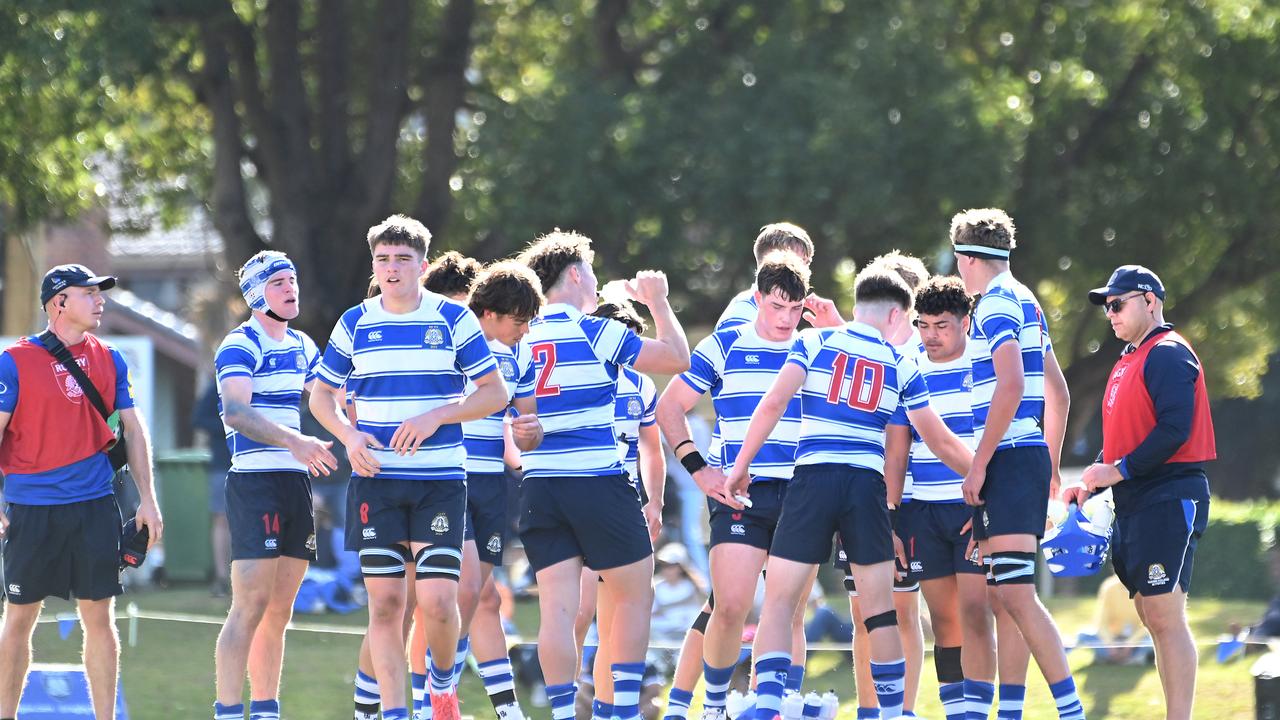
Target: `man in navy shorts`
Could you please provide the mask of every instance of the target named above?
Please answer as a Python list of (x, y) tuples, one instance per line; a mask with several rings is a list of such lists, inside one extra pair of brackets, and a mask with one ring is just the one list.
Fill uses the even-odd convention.
[(162, 522), (154, 497), (149, 436), (135, 404), (125, 357), (89, 332), (100, 325), (105, 299), (102, 293), (116, 285), (115, 277), (97, 276), (83, 265), (62, 265), (49, 270), (41, 284), (40, 301), (49, 318), (46, 334), (24, 338), (0, 354), (0, 468), (4, 472), (7, 507), (0, 514), (0, 536), (3, 540), (3, 591), (7, 599), (0, 636), (0, 718), (14, 719), (30, 662), (32, 633), (45, 597), (75, 598), (84, 632), (83, 658), (96, 717), (112, 718), (116, 702), (119, 644), (114, 618), (114, 597), (121, 593), (121, 517), (113, 492), (114, 470), (106, 452), (116, 436), (78, 381), (49, 350), (61, 343), (92, 384), (108, 412), (118, 412), (127, 444), (128, 463), (141, 500), (136, 516), (137, 528), (149, 530), (149, 547), (161, 537)]
[(573, 718), (576, 691), (573, 681), (579, 667), (572, 625), (578, 611), (578, 593), (583, 565), (601, 573), (602, 593), (611, 594), (616, 621), (601, 629), (602, 640), (617, 651), (612, 665), (617, 718), (632, 720), (639, 716), (639, 701), (652, 600), (653, 550), (639, 497), (623, 469), (617, 448), (614, 421), (617, 376), (624, 365), (642, 372), (677, 373), (689, 368), (688, 343), (668, 301), (666, 276), (659, 272), (643, 271), (625, 285), (630, 298), (647, 306), (653, 317), (657, 339), (642, 339), (618, 321), (590, 316), (599, 301), (589, 237), (557, 230), (537, 240), (517, 258), (539, 276), (547, 301), (527, 336), (535, 367), (535, 394), (545, 437), (537, 449), (522, 454), (524, 477), (521, 494), (520, 535), (538, 582), (541, 614), (538, 649), (554, 720)]
[[(460, 714), (452, 680), (460, 625), (457, 602), (466, 508), (465, 452), (461, 423), (486, 417), (507, 406), (507, 392), (475, 315), (466, 306), (420, 287), (430, 233), (419, 221), (395, 215), (370, 229), (366, 237), (380, 294), (346, 311), (335, 326), (318, 370), (320, 380), (309, 402), (313, 415), (343, 443), (354, 473), (362, 477), (355, 485), (355, 512), (349, 521), (360, 523), (361, 565), (369, 598), (369, 647), (385, 720), (407, 720), (404, 615), (407, 602), (405, 562), (413, 563), (416, 603), (422, 608), (432, 660), (429, 666), (431, 703), (436, 720), (457, 720)], [(353, 427), (342, 408), (344, 388), (353, 395), (356, 422)]]
[(895, 553), (883, 475), (885, 428), (901, 407), (932, 449), (955, 471), (967, 470), (973, 453), (943, 423), (930, 407), (927, 388), (913, 361), (899, 353), (885, 338), (898, 336), (907, 325), (913, 294), (902, 279), (891, 271), (872, 267), (859, 274), (855, 287), (854, 321), (838, 328), (814, 329), (803, 332), (779, 374), (752, 417), (736, 462), (727, 479), (725, 492), (731, 507), (745, 506), (736, 496), (749, 494), (749, 468), (796, 393), (800, 392), (802, 415), (795, 469), (770, 550), (764, 605), (756, 637), (757, 720), (772, 720), (777, 715), (790, 665), (790, 627), (816, 566), (830, 558), (833, 535), (838, 532), (853, 569), (871, 645), (871, 669), (881, 713), (890, 718), (903, 714), (905, 663), (891, 592)]
[(1135, 601), (1138, 614), (1151, 633), (1166, 704), (1166, 718), (1178, 720), (1192, 717), (1198, 654), (1185, 611), (1197, 541), (1207, 526), (1210, 494), (1203, 464), (1216, 458), (1215, 439), (1203, 369), (1192, 347), (1163, 317), (1165, 290), (1157, 275), (1143, 266), (1127, 265), (1116, 269), (1105, 286), (1089, 292), (1090, 302), (1102, 306), (1116, 336), (1128, 343), (1109, 379), (1103, 402), (1103, 448), (1101, 461), (1087, 468), (1082, 478), (1083, 487), (1064, 490), (1066, 499), (1082, 504), (1089, 494), (1111, 486), (1116, 505), (1116, 526), (1112, 541), (1114, 570)]
[(327, 442), (301, 433), (300, 405), (303, 392), (313, 389), (319, 350), (308, 336), (287, 326), (299, 313), (298, 279), (293, 263), (282, 252), (264, 251), (250, 258), (238, 273), (241, 290), (253, 316), (228, 334), (215, 354), (220, 410), (232, 461), (225, 488), (232, 557), (232, 604), (217, 641), (215, 720), (242, 718), (244, 711), (242, 696), (247, 665), (250, 685), (250, 714), (255, 718), (274, 720), (280, 716), (279, 691), (286, 628), (292, 616), (293, 602), (309, 562), (317, 556), (310, 476), (329, 473), (338, 466)]
[(1001, 603), (1012, 615), (1049, 686), (1062, 719), (1083, 720), (1084, 713), (1055, 623), (1036, 595), (1034, 578), (1037, 544), (1045, 529), (1048, 499), (1056, 490), (1058, 467), (1069, 402), (1067, 386), (1054, 354), (1044, 314), (1033, 293), (1010, 273), (1010, 255), (1016, 244), (1014, 222), (1001, 210), (988, 208), (959, 212), (952, 220), (950, 235), (959, 273), (970, 293), (979, 294), (972, 325), (973, 407), (975, 436), (979, 438), (972, 468), (961, 485), (966, 503), (975, 506), (973, 533), (990, 565), (990, 580)]

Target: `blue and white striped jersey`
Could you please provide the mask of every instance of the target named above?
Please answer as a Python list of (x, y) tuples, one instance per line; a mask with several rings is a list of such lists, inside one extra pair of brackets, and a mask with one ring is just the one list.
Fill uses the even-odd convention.
[(913, 360), (904, 356), (883, 339), (879, 331), (865, 323), (851, 322), (840, 328), (810, 329), (802, 332), (787, 360), (807, 370), (807, 377), (801, 388), (802, 418), (796, 465), (839, 463), (883, 473), (885, 426), (901, 405), (909, 410), (925, 407), (929, 401), (928, 389)]
[(754, 296), (755, 290), (754, 286), (749, 289), (741, 292), (734, 297), (718, 319), (714, 329), (715, 332), (745, 324), (752, 324), (756, 320), (759, 308)]
[(536, 375), (535, 390), (544, 437), (539, 447), (522, 455), (525, 477), (589, 477), (619, 475), (622, 471), (614, 426), (615, 398), (620, 367), (632, 365), (641, 351), (642, 339), (623, 324), (613, 320), (586, 315), (570, 305), (559, 303), (544, 306), (542, 314), (531, 322), (526, 341), (530, 347)]
[[(925, 356), (925, 350), (917, 328), (913, 328), (910, 337), (902, 343), (895, 346), (899, 353), (914, 360), (919, 364), (919, 359)], [(909, 462), (905, 472), (903, 491), (901, 498), (900, 505), (910, 502), (913, 496), (913, 480), (911, 467)], [(904, 409), (900, 406), (890, 419), (890, 424), (903, 425), (909, 426), (910, 424)]]
[[(468, 474), (492, 474), (504, 472), (504, 425), (506, 412), (505, 408), (487, 417), (462, 424), (466, 454), (466, 470)], [(534, 375), (530, 351), (527, 345), (522, 341), (513, 348), (507, 346), (495, 339), (488, 342), (504, 382), (509, 398), (532, 397), (534, 389)], [(467, 394), (475, 390), (474, 383), (467, 381)]]
[[(319, 368), (319, 379), (334, 387), (346, 386), (354, 400), (358, 429), (372, 435), (386, 446), (403, 421), (464, 397), (467, 379), (477, 379), (498, 368), (475, 316), (466, 306), (422, 289), (417, 310), (397, 315), (383, 309), (380, 297), (371, 298), (346, 311), (336, 324)], [(433, 480), (463, 480), (466, 457), (461, 423), (442, 425), (414, 454), (401, 456), (388, 449), (371, 451), (382, 468), (374, 477), (388, 479)]]
[(641, 427), (650, 427), (656, 424), (656, 412), (657, 392), (655, 383), (648, 376), (628, 367), (623, 367), (618, 378), (615, 405), (615, 427), (618, 451), (625, 470), (633, 483), (638, 482), (640, 478), (638, 466), (639, 454), (638, 444)]
[(1046, 321), (1034, 294), (1007, 271), (992, 279), (976, 306), (971, 330), (973, 377), (973, 411), (975, 422), (975, 437), (981, 439), (996, 382), (992, 353), (1006, 342), (1015, 341), (1021, 350), (1025, 378), (1023, 396), (1012, 422), (998, 445), (998, 449), (1046, 445), (1040, 423), (1044, 412), (1044, 357), (1051, 347)]
[[(678, 377), (698, 393), (711, 393), (716, 416), (716, 434), (709, 454), (726, 473), (731, 469), (741, 449), (750, 419), (785, 363), (794, 343), (790, 340), (777, 342), (765, 340), (756, 332), (753, 321), (716, 332), (699, 343), (692, 354), (690, 369)], [(790, 479), (794, 467), (801, 420), (801, 400), (798, 394), (792, 400), (767, 440), (753, 459), (749, 471), (753, 480)]]
[[(935, 363), (923, 354), (917, 361), (930, 392), (930, 403), (949, 429), (971, 448), (976, 447), (972, 409), (973, 378), (971, 360), (966, 352), (957, 359), (943, 363)], [(942, 503), (963, 503), (961, 487), (963, 479), (938, 459), (914, 430), (909, 469), (913, 481), (913, 500)]]
[[(251, 407), (273, 423), (300, 431), (300, 404), (304, 387), (315, 378), (319, 355), (317, 346), (306, 334), (288, 328), (283, 340), (278, 342), (269, 336), (256, 318), (252, 317), (229, 333), (219, 346), (215, 355), (216, 374), (219, 385), (219, 412), (222, 416), (221, 382), (232, 377), (249, 377), (252, 382)], [(238, 472), (307, 471), (303, 464), (294, 459), (289, 450), (260, 443), (235, 431), (224, 422), (225, 438), (232, 456), (232, 470)]]

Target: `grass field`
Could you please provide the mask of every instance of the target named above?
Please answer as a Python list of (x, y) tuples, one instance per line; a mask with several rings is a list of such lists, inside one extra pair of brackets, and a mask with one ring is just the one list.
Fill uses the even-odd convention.
[[(128, 625), (124, 609), (132, 601), (144, 612), (189, 614), (216, 618), (225, 614), (228, 601), (211, 598), (201, 586), (129, 594), (120, 599), (123, 685), (133, 720), (190, 719), (210, 717), (213, 694), (213, 649), (219, 625), (155, 620), (138, 620), (136, 648), (127, 646)], [(290, 720), (343, 720), (351, 717), (352, 680), (360, 635), (296, 630), (289, 633), (282, 692), (284, 716)], [(1089, 666), (1090, 654), (1081, 650), (1070, 657), (1089, 718), (1145, 719), (1162, 717), (1160, 683), (1154, 667)], [(1253, 685), (1248, 670), (1251, 660), (1222, 665), (1214, 661), (1212, 647), (1202, 647), (1195, 717), (1216, 720), (1253, 717)], [(854, 696), (848, 653), (812, 653), (805, 682), (806, 689), (835, 689), (842, 701), (841, 718), (853, 716)], [(1248, 622), (1260, 616), (1263, 607), (1257, 603), (1192, 600), (1193, 627), (1200, 642), (1214, 639), (1231, 621)], [(36, 662), (78, 662), (80, 639), (78, 630), (63, 641), (54, 623), (41, 623), (35, 635)], [(1071, 637), (1092, 618), (1092, 598), (1054, 599), (1049, 605), (1064, 634)], [(1024, 717), (1028, 720), (1046, 720), (1057, 717), (1048, 690), (1032, 665)], [(461, 689), (463, 714), (487, 719), (494, 715), (478, 679), (468, 671)], [(916, 710), (920, 717), (942, 719), (931, 661), (927, 658)], [(313, 623), (359, 629), (366, 623), (363, 611), (349, 615), (299, 616), (296, 623), (303, 627)], [(538, 610), (533, 602), (520, 603), (516, 620), (523, 633), (536, 632)], [(71, 610), (70, 604), (52, 600), (45, 609), (46, 619)], [(522, 696), (526, 713), (541, 720), (550, 716), (547, 708), (532, 708)]]

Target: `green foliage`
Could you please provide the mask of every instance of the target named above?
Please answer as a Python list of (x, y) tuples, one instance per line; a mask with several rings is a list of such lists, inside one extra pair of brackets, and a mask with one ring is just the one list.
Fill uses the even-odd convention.
[[(1143, 262), (1161, 274), (1170, 290), (1169, 315), (1198, 347), (1214, 397), (1254, 397), (1280, 331), (1266, 320), (1280, 293), (1280, 283), (1267, 282), (1280, 266), (1280, 48), (1274, 39), (1280, 3), (1231, 0), (1009, 3), (998, 6), (973, 0), (850, 2), (663, 0), (488, 0), (476, 4), (463, 101), (452, 137), (434, 136), (420, 111), (407, 113), (400, 128), (395, 181), (386, 183), (383, 207), (431, 211), (441, 245), (497, 258), (555, 226), (579, 229), (595, 237), (605, 278), (656, 265), (676, 276), (676, 304), (689, 322), (709, 322), (731, 294), (749, 282), (753, 262), (747, 247), (761, 224), (787, 218), (809, 228), (816, 240), (815, 286), (837, 296), (847, 282), (848, 268), (894, 247), (919, 254), (941, 272), (952, 268), (945, 236), (950, 215), (968, 206), (1007, 207), (1020, 226), (1015, 271), (1041, 294), (1081, 413), (1089, 416), (1117, 343), (1084, 295), (1120, 263)], [(83, 161), (123, 156), (127, 177), (194, 192), (218, 211), (209, 160), (215, 148), (203, 97), (186, 80), (208, 68), (196, 18), (217, 16), (218, 0), (136, 3), (108, 14), (95, 6), (27, 0), (0, 17), (0, 202), (23, 223), (79, 208), (98, 196)], [(293, 242), (324, 255), (355, 230), (334, 232), (336, 202), (368, 187), (355, 165), (308, 173), (304, 165), (263, 180), (253, 212), (271, 216), (276, 228), (301, 228)], [(417, 109), (439, 88), (429, 80), (449, 10), (465, 0), (415, 4), (413, 48), (405, 102)], [(370, 78), (376, 13), (346, 15), (353, 39), (348, 73), (355, 83)], [(297, 37), (313, 128), (324, 117), (314, 32)], [(352, 152), (377, 109), (354, 91), (343, 98)], [(256, 36), (267, 33), (271, 2), (233, 2), (234, 17)], [(243, 130), (244, 166), (256, 167), (268, 141)], [(333, 6), (302, 2), (301, 27), (311, 30)], [(276, 49), (260, 41), (257, 58), (267, 84)], [(311, 211), (282, 205), (319, 192), (331, 198)], [(457, 166), (439, 162), (434, 141), (449, 142)], [(441, 183), (453, 207), (434, 200), (430, 183)]]

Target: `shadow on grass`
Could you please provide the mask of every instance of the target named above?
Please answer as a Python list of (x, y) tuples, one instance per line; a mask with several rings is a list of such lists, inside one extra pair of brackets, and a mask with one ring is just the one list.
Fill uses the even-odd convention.
[[(1090, 717), (1109, 717), (1111, 710), (1111, 703), (1118, 697), (1132, 692), (1147, 673), (1156, 673), (1155, 665), (1124, 665), (1092, 663), (1076, 670), (1077, 685), (1083, 685), (1085, 698), (1081, 698)], [(1080, 649), (1075, 652), (1092, 652), (1085, 649)]]

